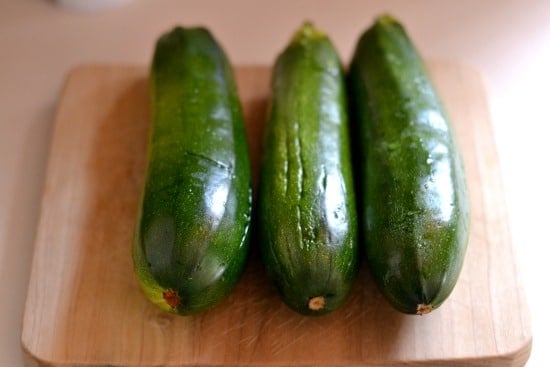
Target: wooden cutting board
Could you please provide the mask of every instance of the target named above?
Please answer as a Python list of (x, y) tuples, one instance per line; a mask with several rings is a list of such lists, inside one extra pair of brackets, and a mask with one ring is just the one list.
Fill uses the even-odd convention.
[[(349, 301), (343, 308), (325, 317), (309, 318), (296, 314), (284, 306), (266, 278), (258, 258), (257, 243), (253, 243), (250, 260), (243, 278), (229, 298), (210, 311), (195, 317), (182, 317), (164, 313), (148, 302), (142, 294), (133, 274), (130, 249), (139, 191), (143, 183), (149, 115), (147, 69), (143, 67), (93, 65), (80, 67), (71, 72), (61, 97), (56, 118), (22, 331), (22, 345), (28, 366), (401, 366), (522, 366), (529, 356), (531, 344), (530, 320), (511, 245), (496, 153), (481, 78), (473, 69), (454, 63), (429, 63), (432, 75), (452, 118), (466, 166), (472, 206), (470, 243), (461, 277), (451, 297), (436, 311), (424, 316), (402, 315), (391, 309), (374, 286), (367, 269), (363, 267)], [(270, 70), (265, 67), (242, 67), (237, 69), (239, 88), (246, 117), (254, 172), (258, 172), (262, 129), (269, 93)]]

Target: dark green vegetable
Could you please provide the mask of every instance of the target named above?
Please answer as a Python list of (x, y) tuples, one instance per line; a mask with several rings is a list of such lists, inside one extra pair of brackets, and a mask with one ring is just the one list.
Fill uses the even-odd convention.
[(345, 302), (355, 276), (358, 262), (357, 225), (351, 163), (344, 75), (339, 58), (330, 40), (307, 22), (296, 34), (290, 44), (277, 59), (272, 80), (272, 97), (266, 129), (266, 136), (260, 180), (260, 225), (262, 258), (269, 274), (287, 305), (298, 312), (308, 315), (322, 315), (334, 310)]
[(402, 26), (390, 16), (382, 16), (363, 34), (358, 43), (349, 72), (350, 98), (358, 130), (359, 166), (362, 197), (361, 206), (368, 263), (378, 287), (395, 308), (404, 313), (423, 314), (439, 306), (449, 295), (454, 287), (460, 273), (467, 244), (469, 223), (469, 207), (465, 176), (460, 155), (453, 137), (452, 127), (427, 73), (423, 61)]
[(150, 74), (152, 97), (152, 122), (150, 134), (146, 180), (136, 228), (133, 255), (135, 271), (144, 292), (150, 300), (162, 309), (183, 315), (193, 314), (212, 307), (228, 295), (241, 275), (247, 254), (251, 208), (251, 176), (246, 136), (241, 108), (231, 67), (223, 51), (209, 32), (203, 28), (185, 28), (178, 27), (158, 38)]

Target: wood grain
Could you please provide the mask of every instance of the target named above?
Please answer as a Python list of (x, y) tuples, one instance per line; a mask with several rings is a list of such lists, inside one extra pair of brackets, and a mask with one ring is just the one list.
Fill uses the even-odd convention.
[[(472, 68), (454, 63), (429, 63), (430, 71), (448, 109), (464, 156), (472, 204), (472, 224), (469, 247), (459, 282), (449, 300), (436, 311), (424, 316), (405, 316), (391, 309), (376, 289), (364, 266), (350, 298), (342, 309), (322, 318), (307, 318), (294, 313), (283, 305), (268, 282), (258, 258), (257, 242), (253, 241), (250, 260), (243, 278), (229, 298), (210, 311), (195, 317), (182, 317), (164, 313), (148, 302), (141, 293), (132, 270), (130, 248), (139, 191), (143, 182), (149, 115), (147, 70), (142, 67), (91, 65), (77, 68), (69, 75), (57, 112), (22, 331), (22, 344), (28, 366), (349, 366), (522, 366), (529, 356), (531, 345), (530, 320), (511, 245), (496, 153), (481, 78)], [(263, 67), (242, 67), (237, 69), (239, 88), (246, 117), (254, 172), (258, 172), (261, 147), (262, 125), (268, 102), (270, 69)]]

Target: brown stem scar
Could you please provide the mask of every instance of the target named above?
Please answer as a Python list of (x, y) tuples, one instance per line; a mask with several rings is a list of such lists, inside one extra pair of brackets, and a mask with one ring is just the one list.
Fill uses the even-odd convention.
[(170, 307), (175, 308), (179, 305), (181, 299), (177, 292), (170, 288), (163, 292), (163, 297), (166, 302)]
[(324, 309), (325, 305), (325, 300), (323, 296), (317, 296), (309, 299), (308, 303), (308, 307), (310, 310), (317, 311)]
[(419, 315), (423, 315), (428, 313), (432, 311), (433, 309), (432, 305), (431, 304), (425, 305), (427, 304), (418, 304), (417, 306), (417, 310), (416, 314)]

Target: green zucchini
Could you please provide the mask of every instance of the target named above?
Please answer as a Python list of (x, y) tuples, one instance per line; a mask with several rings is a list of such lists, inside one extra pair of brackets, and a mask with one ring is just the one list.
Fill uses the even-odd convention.
[(351, 162), (351, 150), (349, 141), (345, 77), (337, 52), (328, 37), (306, 22), (282, 53), (277, 58), (272, 77), (272, 95), (267, 120), (260, 178), (259, 213), (262, 258), (268, 273), (286, 304), (303, 315), (321, 315), (335, 310), (345, 301), (355, 277), (358, 261), (357, 222)]
[(161, 309), (183, 315), (194, 314), (210, 308), (225, 298), (233, 288), (242, 273), (247, 256), (251, 213), (251, 177), (248, 148), (242, 112), (231, 67), (222, 49), (207, 29), (177, 27), (162, 35), (157, 41), (150, 72), (152, 116), (147, 157), (148, 161), (145, 183), (137, 221), (133, 249), (134, 269), (142, 289), (148, 298)]
[(389, 302), (399, 311), (412, 314), (423, 314), (439, 306), (452, 292), (462, 267), (469, 233), (469, 205), (465, 174), (460, 153), (456, 145), (451, 123), (431, 81), (423, 61), (403, 27), (392, 16), (386, 15), (378, 18), (358, 41), (348, 75), (351, 108), (358, 139), (356, 144), (361, 197), (360, 212), (364, 233), (367, 261), (376, 283)]

